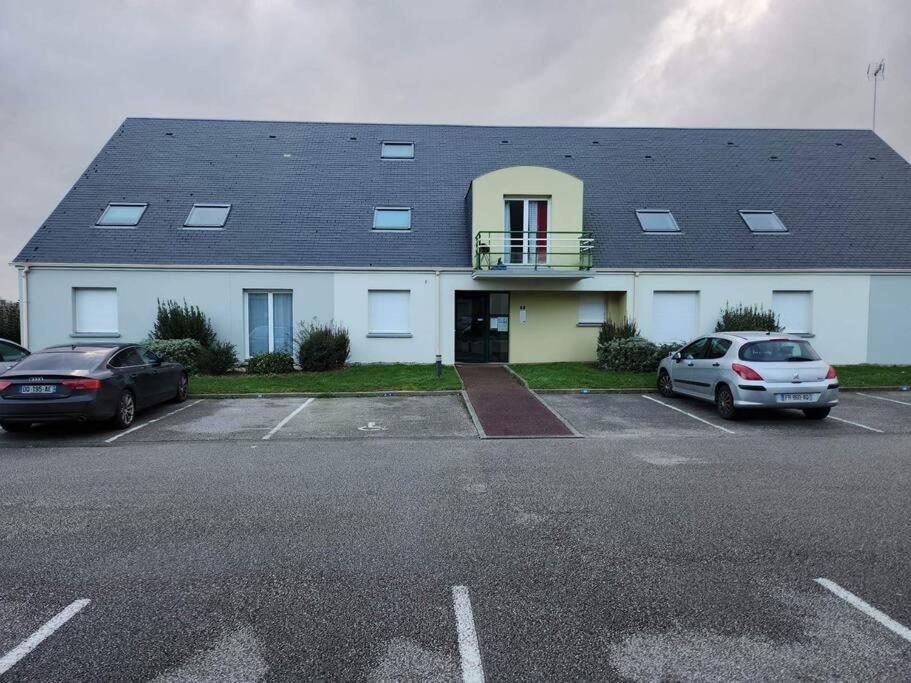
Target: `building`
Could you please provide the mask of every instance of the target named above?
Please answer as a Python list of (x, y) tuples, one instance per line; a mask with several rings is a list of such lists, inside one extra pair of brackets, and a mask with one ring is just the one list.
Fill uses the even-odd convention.
[(712, 329), (724, 303), (761, 304), (778, 312), (788, 331), (808, 335), (825, 358), (838, 363), (911, 363), (911, 166), (870, 130), (735, 130), (453, 126), (140, 119), (126, 119), (12, 264), (20, 272), (23, 340), (34, 348), (86, 338), (140, 340), (151, 330), (158, 298), (199, 304), (223, 339), (233, 342), (242, 356), (288, 347), (298, 321), (333, 320), (350, 328), (353, 362), (526, 362), (594, 360), (597, 326), (606, 318), (634, 317), (644, 336), (656, 341), (685, 340)]

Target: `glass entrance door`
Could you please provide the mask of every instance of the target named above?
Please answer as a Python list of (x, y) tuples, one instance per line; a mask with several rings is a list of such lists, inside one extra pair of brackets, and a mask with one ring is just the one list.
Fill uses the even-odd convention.
[(500, 292), (456, 292), (455, 319), (455, 360), (462, 363), (481, 362), (508, 362), (509, 314), (509, 294)]

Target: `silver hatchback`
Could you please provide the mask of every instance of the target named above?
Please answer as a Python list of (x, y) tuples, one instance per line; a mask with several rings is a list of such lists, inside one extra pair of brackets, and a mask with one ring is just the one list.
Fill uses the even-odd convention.
[(834, 368), (822, 360), (806, 339), (782, 334), (759, 332), (724, 332), (700, 337), (661, 361), (658, 371), (658, 390), (665, 398), (680, 394), (715, 403), (719, 414), (726, 419), (735, 419), (739, 410), (752, 408), (799, 409), (810, 419), (824, 419), (838, 402), (838, 382)]

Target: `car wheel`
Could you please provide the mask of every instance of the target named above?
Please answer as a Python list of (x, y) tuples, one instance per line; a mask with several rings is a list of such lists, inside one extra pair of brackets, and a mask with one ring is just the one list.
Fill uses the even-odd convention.
[(722, 384), (716, 389), (716, 407), (719, 414), (723, 419), (730, 420), (736, 419), (737, 415), (737, 410), (734, 405), (734, 398), (729, 386)]
[(829, 415), (830, 411), (830, 407), (824, 407), (822, 408), (814, 408), (804, 409), (803, 412), (806, 418), (813, 420), (820, 420), (824, 419)]
[(188, 394), (188, 378), (186, 373), (181, 373), (178, 382), (177, 392), (173, 400), (174, 403), (181, 403), (187, 400)]
[(29, 430), (32, 424), (25, 422), (18, 422), (0, 421), (0, 426), (4, 431), (12, 433), (15, 432), (23, 432)]
[(673, 384), (672, 379), (667, 371), (662, 369), (659, 374), (658, 379), (657, 386), (659, 393), (664, 397), (671, 398), (677, 395), (673, 389)]
[(121, 394), (118, 404), (117, 411), (112, 421), (113, 425), (119, 429), (125, 429), (132, 425), (135, 417), (135, 400), (132, 392), (128, 390), (124, 390)]

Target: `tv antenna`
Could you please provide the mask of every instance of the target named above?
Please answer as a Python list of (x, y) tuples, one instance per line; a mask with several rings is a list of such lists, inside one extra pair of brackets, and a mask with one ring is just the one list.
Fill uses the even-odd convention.
[(877, 90), (877, 85), (878, 81), (884, 80), (885, 74), (885, 62), (883, 58), (878, 62), (870, 63), (867, 68), (867, 79), (872, 80), (874, 84), (873, 103), (872, 128), (875, 132), (876, 118)]

